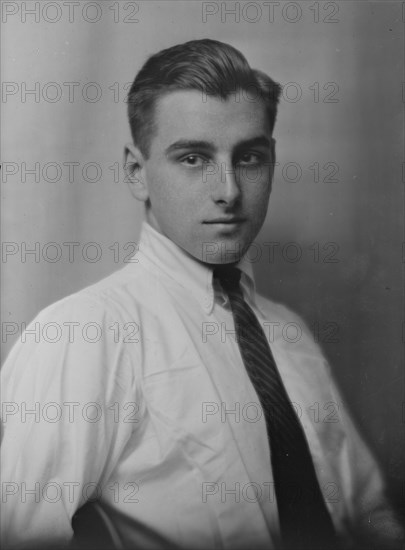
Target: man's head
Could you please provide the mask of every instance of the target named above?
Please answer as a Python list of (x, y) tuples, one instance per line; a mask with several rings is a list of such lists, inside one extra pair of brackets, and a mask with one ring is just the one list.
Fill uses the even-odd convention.
[(162, 51), (149, 58), (136, 77), (128, 95), (128, 112), (133, 141), (126, 149), (126, 165), (133, 193), (140, 200), (145, 201), (149, 223), (197, 259), (207, 263), (231, 263), (239, 260), (259, 231), (266, 214), (275, 159), (272, 133), (276, 117), (280, 87), (265, 74), (251, 68), (242, 54), (234, 48), (224, 43), (206, 39), (188, 42)]

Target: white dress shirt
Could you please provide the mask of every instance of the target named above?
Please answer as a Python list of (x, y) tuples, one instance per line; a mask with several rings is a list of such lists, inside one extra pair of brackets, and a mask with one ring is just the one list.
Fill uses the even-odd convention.
[[(233, 319), (227, 300), (213, 280), (211, 268), (198, 262), (145, 222), (138, 250), (131, 263), (109, 277), (44, 309), (34, 320), (11, 353), (2, 371), (3, 381), (2, 534), (5, 547), (69, 541), (73, 535), (71, 517), (88, 498), (98, 498), (107, 506), (120, 534), (135, 547), (163, 549), (171, 546), (200, 549), (277, 548), (279, 525), (266, 427), (257, 395), (246, 372), (235, 337)], [(350, 540), (350, 532), (373, 510), (373, 516), (386, 513), (381, 474), (347, 415), (322, 353), (298, 316), (282, 306), (255, 294), (251, 265), (245, 260), (240, 263), (245, 298), (258, 316), (268, 338), (284, 384), (305, 430), (322, 492), (336, 528), (344, 540)], [(140, 527), (128, 530), (128, 523)]]

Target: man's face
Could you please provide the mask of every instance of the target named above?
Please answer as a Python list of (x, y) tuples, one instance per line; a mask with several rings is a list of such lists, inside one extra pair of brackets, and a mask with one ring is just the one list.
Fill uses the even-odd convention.
[(151, 142), (149, 158), (142, 163), (141, 175), (150, 203), (148, 218), (152, 226), (198, 260), (208, 263), (216, 264), (236, 262), (244, 254), (262, 226), (267, 212), (274, 162), (273, 142), (263, 101), (250, 101), (241, 97), (237, 102), (234, 95), (225, 100), (215, 97), (204, 96), (196, 90), (174, 92), (162, 97), (157, 103), (155, 115), (156, 133)]

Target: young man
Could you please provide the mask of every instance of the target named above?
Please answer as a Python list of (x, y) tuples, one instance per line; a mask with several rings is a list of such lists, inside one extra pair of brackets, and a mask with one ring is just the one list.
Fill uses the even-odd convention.
[[(147, 213), (135, 262), (104, 280), (43, 310), (32, 324), (64, 327), (60, 339), (22, 342), (14, 348), (3, 370), (4, 411), (3, 466), (3, 534), (5, 547), (40, 547), (68, 543), (73, 537), (72, 520), (80, 517), (90, 501), (112, 535), (111, 548), (271, 549), (358, 548), (359, 541), (395, 548), (402, 533), (386, 500), (380, 471), (342, 408), (325, 359), (306, 331), (294, 344), (283, 339), (282, 330), (288, 322), (304, 327), (296, 314), (255, 294), (251, 265), (244, 256), (266, 217), (275, 160), (273, 132), (280, 86), (264, 74), (250, 68), (242, 54), (230, 46), (213, 40), (198, 40), (159, 52), (146, 62), (130, 89), (128, 110), (133, 140), (125, 149), (127, 173), (134, 196), (145, 203)], [(314, 403), (333, 404), (333, 423), (314, 423), (310, 409)]]

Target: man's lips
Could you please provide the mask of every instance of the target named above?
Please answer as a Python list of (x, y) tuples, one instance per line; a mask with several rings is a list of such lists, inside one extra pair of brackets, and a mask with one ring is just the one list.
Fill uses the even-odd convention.
[(235, 224), (244, 222), (245, 220), (244, 218), (236, 217), (221, 217), (219, 218), (215, 218), (210, 220), (206, 220), (202, 223), (207, 224)]

